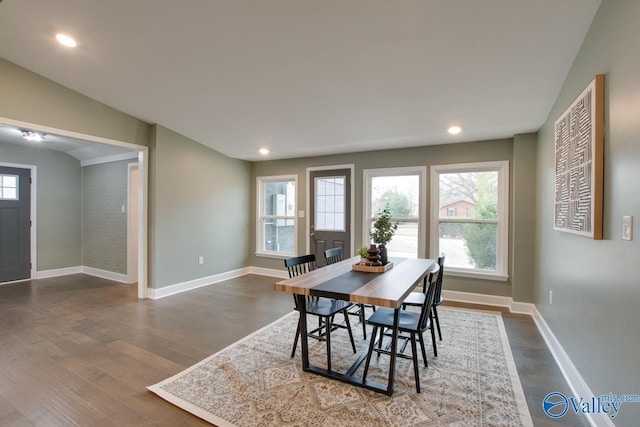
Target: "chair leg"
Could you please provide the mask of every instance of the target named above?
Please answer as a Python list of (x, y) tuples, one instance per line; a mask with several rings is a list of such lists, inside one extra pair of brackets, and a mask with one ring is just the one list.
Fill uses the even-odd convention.
[(422, 333), (419, 333), (419, 341), (420, 343), (423, 360), (425, 367), (428, 367), (428, 363), (426, 353), (424, 341)]
[(419, 372), (418, 365), (417, 348), (416, 344), (415, 333), (411, 333), (410, 339), (411, 341), (412, 354), (414, 369), (414, 373), (416, 385), (416, 389), (417, 393), (421, 393), (420, 387)]
[(299, 335), (300, 337), (300, 320), (299, 320), (296, 331), (296, 333), (292, 350), (291, 354), (291, 358), (294, 358), (297, 346)]
[(365, 366), (362, 379), (363, 379), (363, 383), (366, 379), (366, 377), (369, 369), (371, 357), (372, 355), (375, 343), (375, 338), (378, 328), (379, 327), (375, 326), (374, 327), (372, 331), (372, 334), (367, 355)]
[(441, 330), (440, 327), (438, 314), (437, 309), (437, 308), (435, 305), (431, 308), (433, 308), (433, 316), (434, 316), (438, 334), (439, 338), (439, 340), (442, 340)]
[(330, 316), (325, 319), (326, 332), (326, 336), (327, 358), (327, 369), (330, 373), (332, 369), (331, 366), (331, 346), (330, 335), (332, 327), (332, 317), (334, 316)]
[(365, 312), (365, 308), (364, 304), (360, 304), (360, 322), (362, 323), (363, 333), (363, 339), (366, 340), (367, 338), (366, 329)]
[(432, 318), (430, 322), (430, 324), (429, 328), (431, 333), (433, 349), (434, 353), (434, 357), (437, 357), (437, 345), (435, 335), (435, 330), (433, 318)]
[(352, 346), (354, 354), (357, 352), (355, 345), (352, 331), (350, 323), (349, 316), (346, 309), (343, 312), (344, 317), (350, 339)]

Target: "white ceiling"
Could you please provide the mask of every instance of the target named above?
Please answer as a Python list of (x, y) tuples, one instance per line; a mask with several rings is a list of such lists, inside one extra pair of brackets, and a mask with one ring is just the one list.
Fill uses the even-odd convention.
[[(271, 149), (271, 159), (509, 137), (515, 134), (536, 131), (546, 119), (601, 0), (229, 0), (10, 0), (0, 3), (0, 56), (79, 92), (150, 123), (158, 123), (229, 156), (249, 160), (261, 159), (256, 150), (263, 146)], [(59, 46), (53, 38), (60, 31), (76, 37), (79, 46), (72, 50)], [(463, 132), (454, 138), (445, 131), (454, 123), (463, 127)]]

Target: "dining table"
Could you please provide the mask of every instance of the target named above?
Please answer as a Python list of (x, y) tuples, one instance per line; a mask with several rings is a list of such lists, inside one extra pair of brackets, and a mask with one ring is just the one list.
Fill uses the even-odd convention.
[[(291, 278), (275, 282), (275, 290), (294, 294), (300, 309), (300, 317), (299, 321), (302, 352), (302, 367), (304, 372), (309, 372), (389, 395), (393, 394), (396, 355), (398, 346), (398, 326), (399, 312), (406, 297), (413, 291), (415, 286), (426, 280), (429, 273), (436, 264), (436, 260), (419, 258), (390, 258), (393, 267), (383, 272), (366, 272), (353, 270), (353, 266), (361, 261), (359, 255), (334, 264), (328, 265)], [(386, 385), (375, 381), (363, 379), (356, 375), (356, 371), (366, 357), (366, 350), (359, 355), (347, 371), (341, 372), (310, 364), (307, 332), (306, 297), (319, 297), (349, 301), (358, 304), (364, 304), (394, 309), (394, 324), (391, 333), (390, 359), (388, 373), (388, 380)]]

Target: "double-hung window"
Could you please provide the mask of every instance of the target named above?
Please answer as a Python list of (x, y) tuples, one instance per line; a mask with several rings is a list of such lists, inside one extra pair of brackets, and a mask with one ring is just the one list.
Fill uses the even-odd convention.
[(425, 191), (426, 167), (420, 166), (418, 167), (407, 167), (364, 170), (365, 199), (364, 204), (363, 239), (366, 243), (370, 242), (369, 234), (376, 216), (384, 208), (389, 209), (393, 222), (399, 224), (391, 241), (386, 245), (389, 256), (409, 258), (424, 257), (425, 242), (426, 210)]
[(257, 237), (256, 254), (266, 256), (287, 257), (295, 255), (296, 249), (296, 238), (297, 222), (295, 213), (297, 201), (297, 175), (288, 176), (258, 177), (256, 185), (257, 189), (257, 220), (256, 233)]
[(509, 178), (508, 161), (431, 166), (431, 257), (444, 253), (446, 257), (446, 272), (461, 276), (487, 278), (497, 280), (508, 280), (508, 205), (509, 193), (508, 184)]

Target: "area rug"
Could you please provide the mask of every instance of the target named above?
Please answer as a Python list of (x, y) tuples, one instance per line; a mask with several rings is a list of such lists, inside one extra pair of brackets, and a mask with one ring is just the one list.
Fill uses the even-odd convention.
[[(421, 366), (420, 375), (422, 394), (416, 394), (412, 360), (397, 359), (396, 382), (392, 397), (302, 371), (299, 347), (294, 359), (289, 358), (299, 315), (294, 312), (263, 328), (180, 373), (147, 389), (171, 403), (217, 426), (521, 426), (533, 426), (500, 313), (441, 308), (439, 312), (443, 337), (438, 343), (438, 357), (433, 357), (430, 336), (425, 335), (429, 367)], [(334, 370), (346, 370), (355, 359), (345, 329), (332, 332), (332, 361)], [(368, 379), (386, 383), (389, 357), (372, 358)], [(324, 366), (326, 355), (325, 343), (309, 339), (311, 364)], [(363, 340), (361, 326), (355, 317), (350, 318), (359, 353), (366, 349), (368, 341)], [(362, 365), (355, 375), (362, 375)]]

